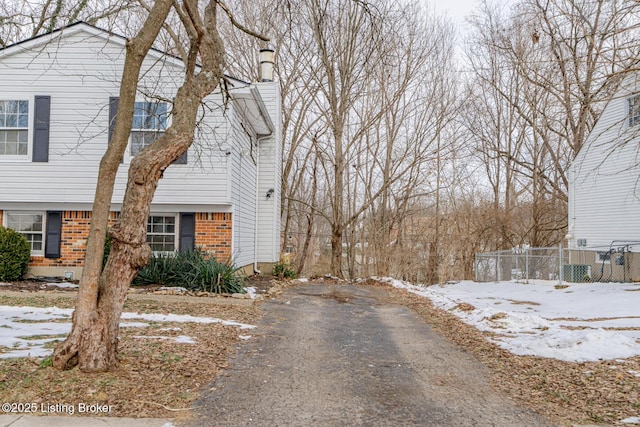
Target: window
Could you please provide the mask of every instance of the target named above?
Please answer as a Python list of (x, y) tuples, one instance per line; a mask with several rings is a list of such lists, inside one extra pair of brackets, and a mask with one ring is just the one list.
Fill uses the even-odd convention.
[(36, 212), (13, 212), (7, 211), (5, 224), (7, 228), (10, 228), (22, 234), (28, 241), (31, 247), (31, 252), (34, 254), (42, 254), (43, 248), (43, 214)]
[(611, 258), (611, 252), (607, 251), (608, 252), (599, 252), (601, 251), (597, 252), (596, 262), (601, 263), (610, 264)]
[(135, 156), (144, 148), (163, 135), (167, 124), (167, 103), (163, 102), (135, 102), (131, 138), (131, 147), (130, 152), (131, 156)]
[(628, 119), (629, 117), (628, 126), (631, 127), (640, 124), (640, 95), (636, 95), (627, 99), (628, 103)]
[(29, 111), (29, 105), (28, 101), (18, 100), (0, 100), (0, 155), (17, 156), (26, 156), (28, 151), (28, 133)]
[(152, 252), (174, 252), (176, 249), (176, 228), (175, 226), (176, 220), (175, 216), (150, 216), (147, 225), (147, 243), (150, 245)]

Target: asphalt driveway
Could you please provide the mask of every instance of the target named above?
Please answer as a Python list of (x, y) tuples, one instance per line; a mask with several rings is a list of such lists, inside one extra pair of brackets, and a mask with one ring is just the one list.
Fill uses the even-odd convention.
[(240, 350), (230, 362), (230, 368), (212, 384), (197, 403), (196, 418), (190, 420), (187, 426), (398, 426), (550, 426), (555, 425), (530, 411), (519, 407), (506, 396), (492, 389), (489, 383), (487, 369), (465, 352), (436, 334), (425, 321), (407, 307), (390, 303), (385, 288), (369, 286), (311, 284), (288, 289), (276, 299), (262, 303), (266, 314), (251, 339), (242, 342)]

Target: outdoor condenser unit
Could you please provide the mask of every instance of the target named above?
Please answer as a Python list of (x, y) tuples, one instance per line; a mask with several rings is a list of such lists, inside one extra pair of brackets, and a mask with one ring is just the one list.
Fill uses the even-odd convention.
[(586, 282), (590, 280), (590, 266), (583, 264), (568, 264), (563, 266), (563, 280), (567, 282), (572, 282), (577, 283)]

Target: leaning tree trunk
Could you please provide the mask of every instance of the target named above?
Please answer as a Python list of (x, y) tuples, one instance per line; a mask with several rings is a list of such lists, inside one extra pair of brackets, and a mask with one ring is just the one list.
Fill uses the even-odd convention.
[[(130, 284), (138, 269), (147, 263), (151, 253), (146, 241), (146, 225), (153, 196), (164, 171), (174, 161), (187, 151), (193, 140), (198, 110), (203, 99), (214, 91), (223, 76), (224, 50), (216, 28), (216, 1), (211, 1), (205, 10), (204, 22), (191, 15), (190, 39), (191, 47), (185, 70), (185, 82), (176, 94), (172, 116), (172, 124), (160, 138), (144, 149), (134, 158), (129, 167), (128, 181), (120, 217), (111, 230), (112, 244), (108, 260), (100, 276), (95, 300), (85, 304), (78, 303), (74, 312), (72, 332), (56, 350), (53, 359), (54, 366), (65, 370), (77, 364), (82, 371), (107, 371), (117, 366), (119, 323), (122, 310)], [(200, 54), (202, 69), (195, 74), (196, 54)]]
[(91, 223), (85, 256), (85, 264), (74, 312), (72, 331), (65, 341), (55, 348), (52, 358), (53, 365), (59, 369), (69, 369), (78, 364), (79, 359), (83, 360), (82, 365), (88, 367), (94, 365), (90, 355), (96, 353), (96, 344), (101, 339), (95, 338), (105, 334), (107, 321), (103, 321), (106, 305), (100, 301), (105, 295), (105, 288), (101, 274), (105, 241), (115, 180), (122, 156), (126, 148), (131, 129), (136, 90), (142, 64), (165, 20), (173, 3), (171, 0), (157, 0), (151, 9), (148, 17), (138, 34), (127, 42), (125, 62), (121, 81), (119, 114), (110, 143), (100, 165), (92, 212)]

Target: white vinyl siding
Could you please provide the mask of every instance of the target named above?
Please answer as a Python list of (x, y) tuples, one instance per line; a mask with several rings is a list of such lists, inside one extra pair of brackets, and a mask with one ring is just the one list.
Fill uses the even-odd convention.
[(255, 241), (256, 223), (255, 219), (256, 185), (257, 172), (256, 168), (257, 154), (255, 143), (255, 135), (247, 135), (246, 128), (241, 124), (242, 119), (236, 110), (232, 108), (230, 112), (231, 124), (231, 130), (236, 146), (229, 157), (231, 173), (231, 199), (234, 207), (233, 218), (233, 237), (232, 260), (236, 265), (242, 266), (252, 264), (255, 256)]
[(4, 223), (5, 227), (15, 230), (24, 236), (31, 246), (31, 255), (43, 255), (44, 245), (44, 215), (42, 212), (16, 211), (4, 211)]
[[(279, 87), (277, 83), (257, 83), (256, 86), (259, 91), (267, 109), (269, 111), (274, 128), (273, 134), (265, 138), (261, 138), (258, 146), (260, 159), (258, 177), (259, 175), (258, 205), (259, 209), (258, 218), (258, 262), (278, 262), (280, 255), (280, 209), (282, 172), (281, 159), (281, 131), (280, 98)], [(275, 190), (273, 195), (267, 200), (266, 193), (271, 189)]]
[(577, 248), (577, 239), (586, 239), (587, 247), (606, 251), (614, 240), (625, 241), (640, 240), (640, 172), (639, 159), (640, 134), (637, 126), (629, 127), (629, 96), (640, 89), (640, 82), (633, 76), (627, 80), (620, 91), (609, 102), (568, 171), (569, 183), (569, 232), (573, 238), (569, 243), (571, 247)]
[[(98, 166), (107, 146), (109, 111), (109, 98), (118, 94), (125, 54), (123, 41), (107, 35), (99, 37), (83, 31), (66, 34), (65, 39), (35, 48), (23, 44), (0, 51), (0, 94), (4, 100), (29, 100), (30, 113), (35, 95), (51, 95), (49, 161), (45, 164), (35, 164), (27, 155), (20, 161), (5, 161), (0, 157), (0, 201), (15, 204), (35, 202), (76, 204), (84, 206), (92, 203), (96, 185)], [(189, 165), (172, 165), (165, 171), (154, 196), (153, 204), (204, 205), (227, 205), (231, 202), (227, 184), (228, 176), (225, 148), (228, 144), (225, 132), (220, 130), (226, 119), (221, 107), (220, 95), (212, 95), (207, 115), (199, 125), (206, 131), (200, 132), (189, 151)], [(171, 99), (183, 80), (183, 71), (170, 57), (151, 52), (143, 67), (140, 92), (157, 99)], [(112, 203), (116, 205), (122, 201), (126, 185), (128, 166), (126, 162), (121, 165), (116, 179)]]

